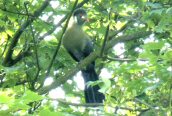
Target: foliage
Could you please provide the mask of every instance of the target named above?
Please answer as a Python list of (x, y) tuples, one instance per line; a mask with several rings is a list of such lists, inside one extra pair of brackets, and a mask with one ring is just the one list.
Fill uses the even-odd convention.
[[(61, 40), (62, 31), (75, 2), (74, 0), (60, 0), (56, 1), (46, 0), (0, 0), (0, 76), (0, 115), (10, 116), (13, 115), (32, 115), (70, 116), (85, 116), (99, 114), (107, 116), (122, 116), (120, 115), (134, 116), (138, 115), (143, 116), (154, 116), (161, 115), (170, 116), (172, 113), (172, 50), (172, 0), (108, 0), (79, 0), (77, 7), (81, 7), (87, 10), (90, 21), (85, 25), (84, 29), (89, 35), (94, 43), (95, 51), (102, 49), (103, 42), (105, 41), (105, 33), (108, 32), (107, 43), (120, 37), (126, 38), (125, 42), (118, 40), (114, 47), (104, 51), (103, 56), (96, 59), (96, 69), (102, 79), (94, 83), (92, 82), (88, 83), (91, 87), (98, 83), (102, 89), (99, 90), (107, 96), (103, 105), (96, 104), (98, 111), (93, 107), (87, 107), (90, 105), (84, 103), (84, 98), (83, 91), (81, 86), (82, 82), (80, 75), (73, 78), (69, 75), (70, 79), (66, 82), (61, 81), (59, 86), (53, 90), (49, 89), (49, 95), (40, 95), (38, 90), (43, 87), (45, 80), (56, 80), (68, 74), (77, 65), (61, 45), (59, 50), (58, 45)], [(128, 36), (136, 34), (138, 32), (147, 32), (148, 30), (152, 33), (148, 36), (134, 38), (126, 41)], [(51, 97), (51, 92), (55, 96)], [(57, 54), (54, 53), (57, 49)], [(77, 80), (80, 80), (79, 85)], [(107, 27), (109, 24), (109, 31)]]

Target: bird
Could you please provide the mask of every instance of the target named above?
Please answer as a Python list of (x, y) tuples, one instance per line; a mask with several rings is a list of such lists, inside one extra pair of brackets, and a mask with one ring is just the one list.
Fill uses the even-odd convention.
[[(81, 8), (77, 8), (73, 13), (69, 22), (69, 25), (63, 37), (63, 38), (62, 42), (64, 47), (73, 59), (78, 63), (88, 56), (93, 52), (93, 44), (89, 36), (85, 33), (83, 29), (83, 24), (84, 26), (85, 22), (88, 22), (88, 19), (87, 14), (85, 10)], [(100, 88), (99, 85), (92, 86), (88, 86), (88, 82), (94, 82), (98, 80), (99, 80), (99, 78), (95, 70), (95, 61), (94, 61), (85, 67), (87, 68), (81, 69), (81, 70), (84, 81), (85, 86), (84, 90), (85, 98), (85, 102), (88, 103), (103, 103), (103, 102), (105, 98), (104, 94), (100, 92), (99, 91)]]

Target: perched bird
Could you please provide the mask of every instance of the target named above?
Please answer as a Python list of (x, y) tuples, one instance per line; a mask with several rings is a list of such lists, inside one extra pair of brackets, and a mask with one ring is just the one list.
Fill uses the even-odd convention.
[[(84, 32), (82, 28), (85, 22), (88, 20), (86, 11), (83, 9), (78, 9), (74, 11), (72, 18), (69, 23), (71, 23), (70, 24), (65, 33), (63, 37), (63, 45), (71, 56), (75, 61), (79, 62), (89, 55), (93, 50), (93, 45), (88, 35)], [(86, 103), (102, 103), (104, 98), (104, 95), (98, 91), (100, 89), (98, 85), (92, 86), (87, 86), (87, 82), (92, 81), (96, 81), (99, 79), (98, 76), (95, 71), (95, 64), (93, 61), (92, 63), (85, 68), (86, 69), (81, 70), (83, 78), (84, 78), (85, 86), (84, 92), (85, 94), (85, 99)]]

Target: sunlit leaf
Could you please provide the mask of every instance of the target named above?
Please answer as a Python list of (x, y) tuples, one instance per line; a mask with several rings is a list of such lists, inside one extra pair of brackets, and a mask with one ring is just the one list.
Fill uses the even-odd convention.
[[(102, 56), (95, 57), (95, 61), (90, 63), (95, 64), (94, 68), (100, 80), (83, 83), (82, 76), (73, 78), (77, 70), (86, 70), (86, 65), (81, 69), (77, 69), (77, 65), (83, 61), (76, 62), (64, 48), (63, 43), (60, 39), (66, 25), (68, 17), (76, 0), (59, 0), (47, 2), (50, 0), (2, 0), (0, 3), (0, 88), (0, 116), (8, 116), (12, 115), (21, 116), (25, 115), (28, 116), (34, 115), (47, 116), (95, 116), (93, 115), (111, 116), (118, 115), (133, 116), (137, 115), (144, 116), (149, 116), (153, 115), (162, 116), (170, 116), (171, 109), (170, 100), (170, 93), (172, 81), (172, 65), (171, 67), (172, 59), (172, 13), (171, 0), (89, 0), (78, 0), (77, 8), (81, 8), (85, 9), (88, 15), (89, 22), (85, 23), (83, 27), (83, 31), (88, 34), (93, 44), (93, 51), (100, 51), (103, 47), (107, 48), (109, 44), (116, 46), (104, 51)], [(84, 86), (100, 86), (99, 92), (103, 93), (106, 97), (102, 106), (88, 107), (85, 103), (85, 99)], [(54, 81), (60, 79), (56, 84), (59, 86), (54, 86), (52, 92), (51, 84), (46, 86), (48, 91), (42, 95), (38, 91), (44, 87), (44, 80), (50, 77)], [(84, 50), (85, 43), (78, 52), (83, 52), (84, 56), (90, 49), (89, 45)], [(109, 39), (108, 37), (104, 41), (106, 31), (109, 36), (114, 36)], [(64, 99), (63, 103), (57, 99), (63, 95)], [(141, 36), (148, 31), (152, 34), (151, 35)], [(117, 38), (124, 39), (128, 41), (119, 41)], [(143, 102), (134, 101), (136, 98)], [(102, 69), (108, 70), (105, 74)], [(106, 29), (109, 23), (109, 31)], [(53, 97), (51, 99), (49, 91)], [(74, 36), (71, 33), (71, 38)], [(103, 78), (100, 77), (103, 73)], [(61, 88), (59, 90), (54, 88)], [(138, 31), (141, 35), (137, 34)], [(66, 19), (62, 18), (66, 16)], [(74, 75), (68, 75), (72, 73)], [(39, 16), (34, 16), (40, 14)]]
[(1, 94), (0, 97), (0, 103), (8, 103), (14, 98), (7, 96), (9, 95)]
[(49, 116), (47, 115), (54, 116), (64, 116), (64, 114), (60, 112), (51, 112), (50, 110), (46, 109), (42, 110), (41, 110), (39, 115), (42, 116)]
[(29, 103), (30, 102), (42, 100), (44, 98), (40, 95), (39, 95), (36, 93), (29, 90), (28, 90), (23, 94), (22, 99), (23, 99), (25, 103)]
[(160, 49), (164, 46), (164, 42), (152, 42), (145, 44), (144, 47), (146, 50), (153, 50)]

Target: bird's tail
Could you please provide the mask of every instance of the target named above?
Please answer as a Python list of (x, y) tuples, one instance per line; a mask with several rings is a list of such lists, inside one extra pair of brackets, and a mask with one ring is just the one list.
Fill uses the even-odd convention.
[(87, 70), (82, 70), (82, 74), (85, 82), (85, 91), (84, 89), (86, 103), (102, 103), (104, 99), (105, 98), (103, 94), (98, 91), (100, 88), (98, 85), (92, 86), (87, 86), (87, 82), (92, 81), (93, 81), (93, 82), (98, 80), (99, 79), (97, 73), (95, 71), (94, 64), (90, 64), (86, 69)]

